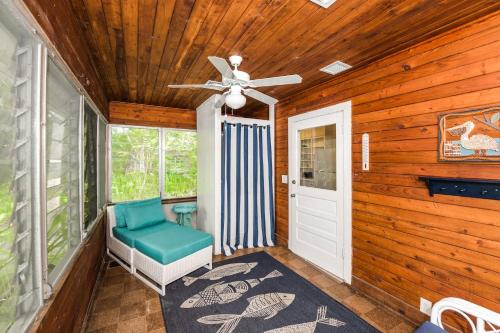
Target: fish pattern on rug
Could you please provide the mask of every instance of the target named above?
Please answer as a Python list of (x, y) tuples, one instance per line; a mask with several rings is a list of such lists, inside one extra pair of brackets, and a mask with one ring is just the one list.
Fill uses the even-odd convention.
[(229, 276), (241, 273), (247, 274), (259, 263), (255, 262), (248, 263), (235, 263), (224, 265), (214, 268), (206, 273), (198, 277), (192, 277), (186, 276), (181, 279), (184, 281), (185, 286), (189, 286), (198, 280), (218, 280), (223, 278)]
[(274, 270), (263, 278), (255, 279), (250, 279), (225, 283), (222, 281), (209, 286), (200, 292), (192, 296), (180, 305), (181, 308), (188, 308), (208, 306), (214, 304), (223, 304), (232, 302), (238, 299), (250, 289), (255, 287), (265, 280), (282, 276), (281, 272)]
[(217, 331), (217, 333), (230, 333), (234, 331), (243, 318), (259, 318), (264, 317), (265, 320), (269, 319), (277, 315), (282, 310), (288, 307), (295, 299), (295, 294), (279, 293), (269, 293), (255, 296), (248, 298), (249, 303), (246, 309), (240, 314), (219, 314), (206, 316), (196, 320), (199, 322), (205, 324), (223, 324)]
[(264, 252), (257, 252), (215, 263), (212, 272), (203, 267), (190, 274), (188, 278), (177, 280), (166, 286), (166, 296), (160, 296), (161, 305), (167, 331), (171, 333), (251, 333), (255, 332), (278, 333), (320, 333), (331, 332), (354, 333), (374, 333), (378, 331), (357, 315), (292, 270)]
[(316, 320), (304, 323), (290, 325), (266, 331), (263, 333), (314, 333), (318, 324), (322, 324), (327, 325), (334, 327), (339, 327), (345, 325), (345, 323), (336, 319), (326, 317), (327, 310), (328, 310), (326, 306), (321, 306), (318, 308)]

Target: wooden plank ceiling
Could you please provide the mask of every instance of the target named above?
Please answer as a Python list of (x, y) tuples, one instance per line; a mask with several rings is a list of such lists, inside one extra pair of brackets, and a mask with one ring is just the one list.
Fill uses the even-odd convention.
[[(245, 57), (241, 69), (250, 73), (252, 78), (299, 73), (305, 80), (301, 85), (259, 89), (279, 99), (327, 81), (333, 77), (317, 70), (337, 60), (359, 67), (410, 45), (499, 9), (499, 1), (489, 0), (339, 0), (327, 10), (307, 0), (77, 0), (71, 0), (75, 11), (82, 23), (85, 34), (103, 80), (109, 100), (194, 109), (214, 92), (206, 90), (170, 89), (166, 85), (173, 83), (203, 83), (210, 79), (220, 80), (220, 76), (206, 58), (211, 55), (227, 58), (234, 53)], [(260, 107), (259, 103), (251, 102), (247, 108)]]

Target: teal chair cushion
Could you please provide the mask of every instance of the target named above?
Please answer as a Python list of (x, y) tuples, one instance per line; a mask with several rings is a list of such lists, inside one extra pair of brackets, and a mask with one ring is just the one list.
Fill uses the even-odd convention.
[(160, 223), (149, 227), (136, 230), (130, 230), (125, 227), (115, 227), (112, 229), (114, 237), (116, 238), (130, 247), (135, 248), (135, 244), (136, 240), (142, 237), (152, 233), (156, 233), (164, 231), (169, 229), (169, 225), (174, 225), (174, 222), (167, 221), (164, 223)]
[(138, 201), (132, 201), (120, 203), (115, 205), (114, 209), (116, 221), (116, 226), (119, 227), (125, 227), (127, 226), (125, 216), (125, 211), (126, 207), (130, 206), (139, 205), (145, 204), (158, 201), (161, 198), (152, 198), (154, 199), (150, 199)]
[(134, 205), (130, 205), (126, 206), (124, 214), (128, 230), (135, 230), (140, 229), (154, 225), (165, 221), (165, 216), (161, 202), (161, 198), (157, 198), (156, 200), (140, 204)]
[(162, 264), (168, 264), (187, 256), (207, 247), (212, 245), (212, 235), (186, 227), (169, 223), (165, 223), (169, 226), (160, 232), (152, 233), (139, 237), (135, 242), (135, 249), (147, 256)]

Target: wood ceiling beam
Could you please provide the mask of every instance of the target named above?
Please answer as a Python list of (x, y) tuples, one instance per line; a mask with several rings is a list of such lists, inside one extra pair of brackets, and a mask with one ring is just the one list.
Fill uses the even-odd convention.
[(117, 124), (139, 126), (161, 127), (168, 128), (191, 129), (196, 129), (196, 110), (171, 107), (156, 106), (143, 104), (119, 102), (111, 102), (109, 106), (110, 124)]

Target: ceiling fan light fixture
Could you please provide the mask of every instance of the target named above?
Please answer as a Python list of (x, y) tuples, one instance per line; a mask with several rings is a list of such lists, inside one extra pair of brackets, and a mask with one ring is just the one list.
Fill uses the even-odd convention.
[(240, 94), (228, 94), (225, 101), (226, 105), (234, 110), (242, 108), (246, 103), (246, 98), (244, 95)]
[(226, 96), (225, 101), (226, 105), (234, 110), (242, 108), (246, 103), (246, 97), (242, 94), (242, 90), (240, 86), (234, 85), (236, 86), (231, 86), (230, 91), (230, 93)]

